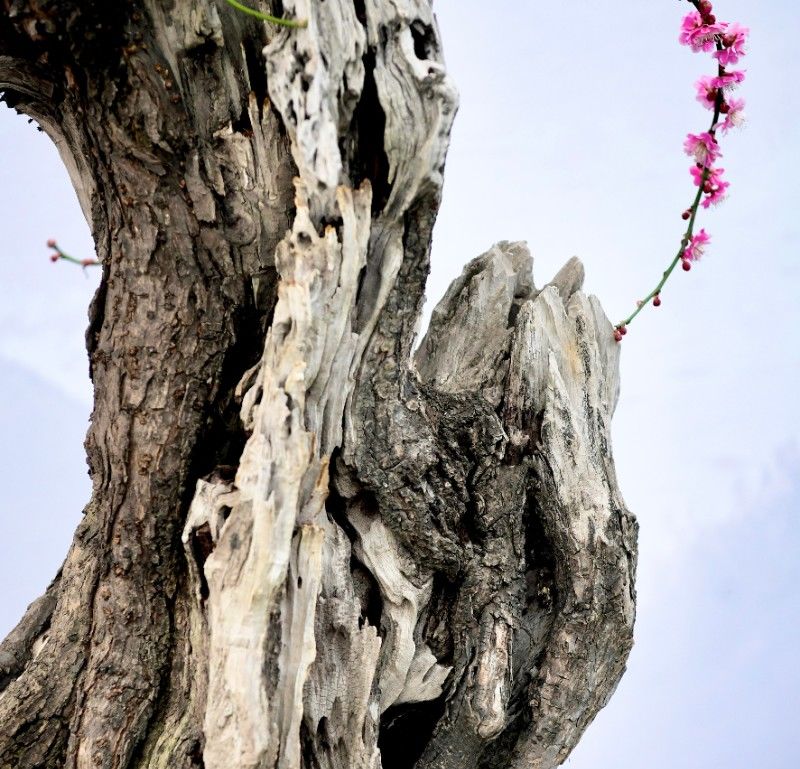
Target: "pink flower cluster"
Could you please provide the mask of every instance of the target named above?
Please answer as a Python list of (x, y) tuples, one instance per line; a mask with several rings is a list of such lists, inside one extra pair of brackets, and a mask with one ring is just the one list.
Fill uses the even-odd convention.
[[(745, 53), (745, 46), (749, 30), (736, 23), (718, 22), (713, 12), (712, 4), (707, 0), (693, 3), (696, 8), (683, 18), (679, 40), (696, 52), (713, 52), (718, 69), (716, 76), (702, 76), (696, 84), (697, 99), (702, 105), (714, 113), (713, 122), (709, 130), (697, 135), (689, 133), (684, 144), (684, 151), (696, 162), (690, 169), (695, 186), (702, 189), (702, 206), (706, 208), (724, 199), (729, 183), (721, 178), (725, 170), (714, 165), (721, 155), (716, 136), (717, 129), (725, 134), (731, 128), (741, 125), (744, 119), (744, 100), (733, 98), (729, 94), (746, 78), (743, 70), (727, 70), (729, 66), (737, 63)], [(685, 262), (696, 258), (690, 242), (685, 252), (689, 254)]]
[(689, 169), (693, 178), (695, 186), (700, 187), (702, 184), (702, 190), (705, 196), (702, 201), (702, 207), (707, 208), (714, 204), (721, 202), (725, 197), (729, 183), (721, 179), (724, 172), (724, 168), (715, 168), (699, 163)]
[(701, 230), (690, 239), (682, 254), (684, 269), (688, 270), (687, 264), (700, 258), (703, 254), (710, 241), (710, 236), (706, 233), (704, 229), (699, 229)]

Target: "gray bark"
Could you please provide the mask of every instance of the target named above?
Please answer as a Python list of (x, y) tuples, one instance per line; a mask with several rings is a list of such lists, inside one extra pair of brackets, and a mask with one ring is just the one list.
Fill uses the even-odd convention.
[(104, 272), (86, 332), (96, 399), (86, 446), (95, 490), (59, 576), (0, 647), (0, 767), (410, 768), (554, 767), (562, 763), (618, 683), (632, 642), (637, 527), (616, 486), (609, 426), (618, 395), (618, 348), (598, 301), (582, 294), (583, 269), (575, 259), (539, 291), (526, 244), (502, 242), (469, 263), (435, 310), (428, 333), (414, 352), (450, 127), (458, 104), (428, 0), (283, 0), (283, 14), (308, 19), (307, 29), (274, 29), (211, 0), (108, 3), (5, 0), (0, 30), (0, 85), (8, 102), (37, 120), (59, 147), (94, 235)]

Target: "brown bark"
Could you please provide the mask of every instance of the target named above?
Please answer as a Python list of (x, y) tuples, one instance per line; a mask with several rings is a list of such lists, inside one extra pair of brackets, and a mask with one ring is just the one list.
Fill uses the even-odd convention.
[(617, 352), (599, 304), (581, 294), (582, 269), (572, 262), (542, 291), (535, 289), (525, 245), (502, 243), (469, 264), (435, 312), (431, 329), (412, 360), (455, 95), (443, 62), (428, 0), (284, 2), (283, 13), (309, 19), (308, 29), (276, 30), (214, 1), (105, 3), (4, 0), (0, 32), (0, 84), (7, 102), (38, 120), (60, 149), (95, 237), (103, 273), (86, 333), (96, 400), (86, 444), (94, 491), (59, 577), (0, 648), (0, 767), (435, 767), (554, 766), (563, 761), (617, 684), (629, 649), (634, 610), (635, 524), (616, 489), (608, 425), (617, 397)]

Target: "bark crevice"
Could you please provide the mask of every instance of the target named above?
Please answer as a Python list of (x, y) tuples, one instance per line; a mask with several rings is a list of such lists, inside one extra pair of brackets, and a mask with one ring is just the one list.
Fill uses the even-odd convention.
[(0, 644), (0, 692), (23, 671), (25, 667), (47, 641), (47, 634), (59, 595), (61, 576), (60, 571), (50, 584), (44, 594), (31, 603), (23, 616), (14, 628)]

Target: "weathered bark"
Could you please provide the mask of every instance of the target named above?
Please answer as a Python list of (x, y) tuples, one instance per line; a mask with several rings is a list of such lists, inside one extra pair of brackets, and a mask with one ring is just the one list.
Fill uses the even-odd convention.
[(564, 761), (625, 670), (633, 623), (636, 526), (617, 490), (608, 432), (618, 392), (617, 348), (598, 302), (581, 294), (582, 269), (575, 259), (541, 291), (533, 286), (531, 258), (524, 244), (501, 243), (469, 264), (434, 312), (429, 333), (412, 356), (456, 95), (444, 66), (429, 0), (283, 0), (282, 13), (310, 21), (306, 29), (276, 30), (210, 0), (111, 3), (5, 0), (0, 29), (0, 85), (7, 101), (38, 120), (60, 149), (95, 237), (103, 273), (86, 335), (96, 399), (87, 444), (94, 493), (59, 577), (0, 648), (0, 767), (337, 767), (553, 767)]

